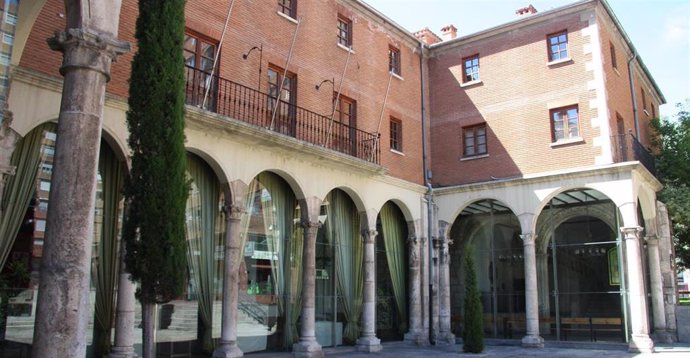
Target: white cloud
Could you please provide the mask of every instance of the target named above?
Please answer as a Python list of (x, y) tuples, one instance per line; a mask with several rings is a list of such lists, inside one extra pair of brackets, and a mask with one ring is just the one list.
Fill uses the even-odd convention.
[(686, 47), (690, 46), (690, 6), (683, 6), (676, 9), (681, 11), (674, 11), (674, 15), (666, 19), (664, 24), (663, 41), (665, 45), (670, 45)]

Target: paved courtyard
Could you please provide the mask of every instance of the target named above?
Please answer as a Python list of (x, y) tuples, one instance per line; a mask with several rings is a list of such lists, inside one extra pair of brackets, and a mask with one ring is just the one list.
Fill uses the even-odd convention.
[[(523, 348), (513, 341), (487, 340), (486, 350), (480, 354), (463, 353), (460, 343), (448, 348), (433, 347), (417, 347), (400, 342), (384, 343), (382, 351), (377, 353), (366, 353), (356, 352), (354, 347), (325, 348), (324, 353), (328, 357), (346, 358), (344, 357), (379, 358), (387, 357), (396, 358), (441, 357), (516, 357), (581, 358), (590, 357), (625, 358), (629, 357), (642, 358), (649, 357), (660, 358), (664, 357), (673, 358), (681, 358), (690, 357), (690, 344), (677, 344), (673, 346), (663, 346), (657, 347), (657, 352), (650, 354), (635, 354), (627, 352), (627, 346), (623, 344), (567, 344), (551, 342), (547, 342), (544, 349), (531, 349)], [(291, 357), (291, 353), (251, 353), (244, 355), (250, 358)]]

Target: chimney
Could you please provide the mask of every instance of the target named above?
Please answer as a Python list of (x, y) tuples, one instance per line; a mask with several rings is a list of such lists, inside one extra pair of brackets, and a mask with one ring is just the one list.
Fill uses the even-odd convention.
[(431, 45), (442, 41), (442, 39), (431, 31), (428, 27), (425, 27), (425, 28), (414, 33), (414, 36), (421, 41), (428, 45)]
[(441, 28), (441, 36), (444, 42), (445, 41), (446, 41), (454, 39), (457, 37), (457, 29), (454, 25), (450, 24)]
[(530, 4), (529, 6), (517, 9), (515, 13), (519, 17), (528, 16), (537, 13), (537, 10)]

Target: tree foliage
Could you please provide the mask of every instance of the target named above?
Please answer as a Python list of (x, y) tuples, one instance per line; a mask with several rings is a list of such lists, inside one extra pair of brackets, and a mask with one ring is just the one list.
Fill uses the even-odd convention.
[(676, 257), (680, 267), (690, 267), (690, 100), (686, 100), (685, 104), (677, 103), (678, 111), (674, 118), (654, 119), (651, 124), (657, 135), (654, 143), (658, 151), (656, 162), (658, 177), (664, 187), (659, 194), (659, 199), (667, 205), (672, 224), (672, 231), (676, 252)]
[(481, 353), (484, 349), (484, 335), (482, 305), (477, 280), (473, 257), (474, 251), (472, 247), (468, 247), (465, 253), (465, 290), (464, 301), (463, 324), (463, 351), (470, 353)]
[(127, 122), (130, 133), (128, 142), (132, 153), (131, 170), (124, 189), (128, 207), (124, 224), (123, 237), (127, 245), (126, 265), (134, 280), (140, 283), (137, 296), (142, 303), (164, 303), (181, 294), (185, 275), (185, 209), (188, 192), (188, 183), (186, 177), (186, 155), (184, 145), (184, 91), (185, 81), (183, 51), (184, 31), (184, 0), (140, 0), (136, 31), (138, 50), (134, 57), (132, 64)]

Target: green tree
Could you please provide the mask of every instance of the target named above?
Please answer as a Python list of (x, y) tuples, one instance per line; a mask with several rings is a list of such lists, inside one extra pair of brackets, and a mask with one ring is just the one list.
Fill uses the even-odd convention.
[(186, 155), (184, 145), (184, 89), (185, 81), (183, 52), (184, 30), (184, 0), (140, 0), (136, 31), (138, 50), (134, 57), (132, 64), (127, 122), (130, 133), (128, 142), (132, 152), (131, 169), (125, 187), (125, 195), (128, 207), (125, 218), (123, 236), (127, 245), (126, 266), (135, 282), (140, 283), (136, 294), (143, 307), (143, 318), (144, 358), (152, 357), (155, 352), (153, 338), (155, 304), (165, 303), (181, 295), (185, 277), (186, 258), (185, 221), (185, 209), (189, 186), (186, 177)]
[(465, 289), (463, 319), (463, 351), (470, 353), (481, 353), (484, 349), (484, 345), (483, 310), (477, 280), (473, 258), (474, 250), (470, 245), (466, 250), (465, 255)]
[(659, 179), (664, 186), (658, 198), (667, 205), (672, 224), (672, 231), (677, 260), (681, 268), (690, 268), (690, 100), (686, 100), (685, 104), (677, 103), (678, 112), (673, 119), (654, 119), (651, 124), (656, 133), (654, 145), (659, 150), (655, 160)]

